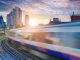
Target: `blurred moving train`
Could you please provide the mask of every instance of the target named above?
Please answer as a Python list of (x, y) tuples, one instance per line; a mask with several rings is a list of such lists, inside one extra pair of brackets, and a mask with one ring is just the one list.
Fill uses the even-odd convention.
[[(26, 45), (24, 46), (29, 47), (35, 50), (40, 51), (46, 54), (47, 56), (47, 54), (54, 57), (53, 58), (53, 60), (80, 60), (80, 22), (73, 22), (71, 23), (60, 24), (50, 25), (41, 26), (34, 28), (26, 28), (12, 29), (8, 31), (7, 32), (6, 34), (8, 39), (16, 43), (19, 42), (21, 44)], [(35, 54), (35, 55), (39, 55), (40, 57), (40, 54), (36, 53)], [(48, 57), (42, 56), (48, 59), (48, 60), (52, 60), (47, 58)], [(54, 58), (55, 55), (56, 58)]]

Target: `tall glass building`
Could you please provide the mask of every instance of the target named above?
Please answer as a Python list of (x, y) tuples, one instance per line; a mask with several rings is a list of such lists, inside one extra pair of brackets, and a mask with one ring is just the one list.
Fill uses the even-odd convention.
[(7, 15), (7, 26), (11, 28), (16, 27), (20, 27), (22, 24), (22, 12), (20, 8), (17, 7), (11, 11), (10, 14)]

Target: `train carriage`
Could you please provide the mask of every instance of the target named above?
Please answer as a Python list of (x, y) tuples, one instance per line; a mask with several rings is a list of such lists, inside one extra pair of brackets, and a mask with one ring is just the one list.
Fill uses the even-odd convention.
[[(43, 58), (50, 60), (51, 60), (50, 57), (48, 57), (51, 56), (53, 60), (80, 60), (80, 22), (71, 22), (73, 23), (68, 23), (55, 25), (51, 25), (39, 26), (40, 27), (26, 29), (26, 28), (22, 29), (24, 28), (18, 29), (13, 29), (9, 31), (6, 33), (8, 38), (10, 39), (8, 40), (15, 41), (15, 43), (18, 42), (21, 44), (25, 44), (23, 45), (32, 49), (31, 52), (32, 53), (36, 55), (38, 55)], [(44, 53), (45, 54), (36, 53), (35, 51), (35, 54), (33, 50), (36, 50)], [(23, 30), (25, 29), (25, 31)], [(50, 55), (48, 56), (46, 55)]]

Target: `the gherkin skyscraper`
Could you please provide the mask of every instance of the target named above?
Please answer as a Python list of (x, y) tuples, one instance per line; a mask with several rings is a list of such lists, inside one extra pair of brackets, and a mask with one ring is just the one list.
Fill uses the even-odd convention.
[(4, 21), (2, 16), (0, 16), (0, 30), (3, 30), (6, 26), (6, 25)]

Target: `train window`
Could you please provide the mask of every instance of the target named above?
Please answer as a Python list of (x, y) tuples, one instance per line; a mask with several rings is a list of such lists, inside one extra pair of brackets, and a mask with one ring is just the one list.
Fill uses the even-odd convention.
[(16, 36), (16, 33), (14, 32), (7, 32), (8, 35), (14, 37)]
[(22, 39), (31, 40), (32, 40), (32, 39), (31, 35), (26, 36), (19, 34), (18, 37)]
[(20, 34), (18, 34), (18, 38), (25, 38)]
[[(75, 48), (80, 49), (80, 32), (49, 32), (49, 36), (53, 38), (53, 44), (57, 44), (62, 46)], [(54, 38), (55, 36), (55, 40)]]
[(29, 40), (30, 37), (28, 35), (25, 39)]
[(32, 40), (32, 36), (31, 35), (27, 35), (29, 36), (25, 37), (25, 39), (30, 40)]
[(52, 41), (46, 38), (47, 35), (49, 35), (45, 32), (34, 32), (33, 34), (32, 32), (31, 40), (39, 42), (47, 43), (52, 44)]

